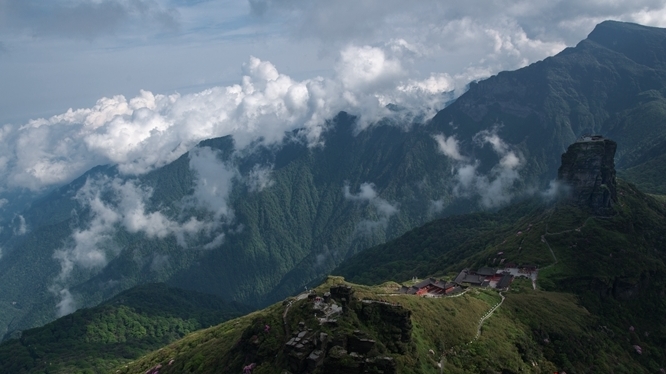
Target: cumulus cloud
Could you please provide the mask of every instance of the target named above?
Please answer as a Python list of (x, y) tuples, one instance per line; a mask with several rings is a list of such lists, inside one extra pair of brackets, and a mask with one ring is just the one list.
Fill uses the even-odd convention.
[(586, 36), (598, 22), (609, 19), (635, 22), (662, 27), (666, 26), (666, 1), (640, 0), (633, 2), (620, 2), (609, 0), (578, 2), (567, 0), (548, 1), (506, 0), (487, 2), (446, 2), (428, 0), (411, 3), (394, 0), (372, 0), (360, 2), (348, 0), (335, 1), (313, 0), (305, 3), (291, 0), (251, 0), (250, 7), (264, 21), (282, 20), (283, 29), (297, 40), (313, 40), (330, 53), (351, 44), (375, 46), (388, 43), (409, 45), (412, 53), (413, 65), (401, 61), (402, 70), (412, 78), (422, 80), (447, 73), (449, 80), (461, 87), (473, 80), (484, 78), (503, 70), (516, 69), (559, 52), (567, 46), (573, 46)]
[[(272, 63), (252, 57), (243, 67), (244, 74), (240, 84), (213, 88), (189, 95), (156, 95), (148, 91), (141, 91), (139, 95), (128, 100), (123, 95), (99, 99), (94, 107), (74, 110), (45, 119), (32, 120), (22, 126), (6, 125), (0, 129), (0, 142), (6, 145), (0, 151), (0, 173), (8, 188), (27, 188), (35, 190), (68, 182), (95, 165), (116, 163), (122, 174), (138, 175), (175, 160), (202, 140), (232, 134), (239, 150), (258, 139), (266, 143), (280, 142), (287, 131), (298, 129), (310, 145), (321, 145), (321, 135), (325, 131), (326, 121), (342, 110), (361, 116), (361, 128), (393, 113), (387, 109), (382, 92), (391, 91), (399, 83), (400, 65), (397, 60), (387, 57), (382, 49), (366, 47), (350, 47), (342, 52), (337, 77), (333, 79), (319, 77), (298, 82), (279, 72)], [(396, 104), (417, 105), (397, 95), (390, 99)], [(430, 85), (424, 82), (424, 92), (437, 92), (437, 82)]]
[[(290, 19), (285, 24), (289, 32), (297, 38), (319, 40), (324, 48), (339, 48), (347, 44), (372, 45), (399, 40), (426, 63), (419, 64), (433, 72), (462, 73), (470, 65), (490, 67), (489, 72), (519, 67), (561, 50), (568, 44), (579, 41), (569, 36), (570, 32), (560, 21), (578, 18), (581, 14), (571, 11), (550, 12), (554, 17), (544, 20), (538, 10), (551, 7), (543, 2), (536, 3), (500, 1), (480, 6), (474, 3), (444, 3), (432, 0), (409, 4), (395, 0), (354, 2), (346, 0), (337, 2), (315, 1), (297, 5), (292, 1), (251, 1), (256, 12), (273, 17)], [(449, 68), (443, 71), (435, 68), (435, 61), (443, 61)], [(591, 7), (590, 12), (603, 12), (604, 3)], [(561, 37), (566, 31), (568, 38)], [(568, 3), (567, 8), (576, 6)], [(638, 10), (646, 7), (634, 7)], [(619, 9), (614, 13), (623, 13)]]
[(346, 183), (343, 188), (343, 194), (345, 199), (361, 203), (366, 203), (374, 207), (377, 216), (376, 219), (370, 219), (362, 220), (358, 225), (359, 231), (370, 232), (379, 227), (387, 227), (389, 219), (399, 211), (397, 204), (392, 204), (379, 196), (375, 190), (375, 185), (371, 183), (362, 183), (359, 188), (359, 192), (354, 194), (350, 192), (350, 186)]
[(341, 80), (344, 86), (352, 91), (366, 91), (371, 88), (380, 87), (394, 80), (404, 74), (400, 61), (395, 58), (389, 58), (383, 50), (377, 47), (363, 46), (356, 46), (352, 45), (343, 49), (340, 54), (340, 63), (338, 64), (337, 73)]

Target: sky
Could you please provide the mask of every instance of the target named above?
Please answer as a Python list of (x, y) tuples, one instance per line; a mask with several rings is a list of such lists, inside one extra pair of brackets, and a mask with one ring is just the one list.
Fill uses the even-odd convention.
[(115, 163), (127, 174), (139, 174), (168, 163), (205, 138), (233, 134), (241, 146), (259, 137), (276, 142), (284, 131), (303, 127), (311, 144), (317, 145), (324, 121), (343, 109), (362, 117), (361, 127), (388, 114), (384, 106), (390, 102), (430, 116), (448, 99), (441, 92), (463, 93), (466, 84), (504, 70), (516, 69), (555, 54), (585, 38), (598, 22), (609, 19), (666, 27), (666, 0), (617, 1), (613, 0), (570, 1), (510, 0), (452, 2), (429, 0), (414, 2), (391, 0), (348, 1), (293, 0), (0, 0), (0, 191), (20, 188), (37, 191), (69, 182), (96, 164)]

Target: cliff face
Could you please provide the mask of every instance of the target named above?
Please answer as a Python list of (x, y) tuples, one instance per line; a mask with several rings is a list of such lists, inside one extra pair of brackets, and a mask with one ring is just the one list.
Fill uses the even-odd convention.
[(563, 182), (571, 188), (570, 195), (575, 204), (581, 207), (588, 208), (598, 214), (607, 213), (612, 203), (617, 202), (616, 177), (614, 158), (617, 146), (616, 142), (599, 136), (585, 137), (570, 145), (562, 157), (561, 165), (558, 171), (558, 180)]

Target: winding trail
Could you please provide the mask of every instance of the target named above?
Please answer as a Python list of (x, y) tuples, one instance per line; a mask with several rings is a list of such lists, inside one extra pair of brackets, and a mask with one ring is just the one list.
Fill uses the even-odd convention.
[(505, 299), (505, 296), (500, 292), (499, 291), (500, 298), (501, 296), (501, 301), (488, 311), (480, 320), (478, 325), (477, 332), (475, 338), (471, 341), (469, 342), (471, 343), (479, 338), (481, 333), (481, 329), (483, 324), (493, 313), (495, 311), (501, 306)]
[[(541, 236), (541, 241), (546, 244), (549, 250), (550, 251), (554, 261), (553, 263), (545, 267), (544, 269), (554, 265), (558, 263), (558, 260), (555, 254), (545, 237), (546, 234), (542, 235)], [(547, 231), (547, 226), (546, 228), (546, 233)]]
[[(559, 262), (555, 254), (547, 240), (545, 236), (554, 235), (559, 235), (568, 233), (576, 231), (576, 232), (580, 232), (582, 228), (586, 226), (589, 220), (595, 218), (602, 218), (604, 217), (590, 216), (585, 219), (582, 225), (574, 229), (565, 230), (558, 232), (552, 233), (548, 232), (548, 223), (546, 223), (545, 233), (541, 237), (541, 241), (546, 244), (553, 258), (554, 262), (547, 266), (542, 269), (546, 269), (555, 265)], [(535, 289), (536, 289), (536, 285), (533, 285)]]

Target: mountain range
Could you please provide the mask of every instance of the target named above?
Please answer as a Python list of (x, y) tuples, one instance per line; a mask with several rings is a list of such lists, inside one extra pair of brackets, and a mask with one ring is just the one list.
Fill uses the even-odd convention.
[[(562, 200), (548, 204), (532, 199), (510, 205), (494, 213), (476, 213), (436, 220), (387, 243), (366, 250), (344, 262), (332, 275), (311, 291), (232, 321), (188, 335), (183, 339), (117, 369), (122, 373), (141, 373), (159, 368), (159, 373), (217, 373), (222, 367), (238, 373), (249, 367), (253, 373), (517, 373), (522, 372), (545, 373), (660, 373), (666, 362), (665, 300), (666, 284), (666, 205), (623, 181), (618, 182), (618, 201), (610, 215), (596, 215), (584, 207)], [(526, 276), (515, 278), (508, 290), (500, 291), (464, 284), (464, 291), (441, 297), (404, 293), (394, 279), (402, 279), (407, 286), (417, 286), (432, 277), (452, 282), (463, 269), (487, 269), (494, 266), (539, 269), (534, 283)]]
[[(666, 159), (666, 64), (666, 30), (608, 20), (598, 25), (586, 40), (545, 60), (471, 84), (468, 91), (425, 123), (406, 123), (390, 118), (362, 129), (357, 118), (342, 112), (328, 122), (320, 144), (311, 145), (298, 131), (286, 134), (278, 145), (259, 141), (239, 150), (231, 137), (206, 140), (172, 163), (136, 178), (124, 175), (113, 165), (99, 166), (34, 202), (0, 233), (0, 324), (8, 338), (15, 331), (42, 325), (82, 307), (94, 306), (133, 286), (154, 282), (204, 292), (258, 307), (267, 306), (318, 282), (335, 268), (350, 281), (366, 283), (438, 275), (487, 261), (491, 251), (521, 251), (519, 239), (502, 237), (517, 231), (516, 222), (535, 225), (540, 234), (569, 230), (581, 220), (594, 223), (594, 238), (616, 237), (613, 230), (573, 209), (549, 224), (544, 206), (557, 187), (555, 180), (563, 151), (583, 134), (601, 134), (617, 141), (616, 162), (619, 176), (636, 185), (622, 187), (625, 194), (666, 194), (663, 175)], [(624, 295), (644, 279), (660, 279), (659, 257), (641, 257), (640, 261), (626, 254), (627, 268), (614, 277), (616, 266), (583, 255), (569, 259), (543, 280), (542, 289), (578, 292), (589, 285), (595, 293)], [(616, 225), (636, 225), (663, 217), (663, 210), (648, 196), (630, 206), (648, 206), (651, 213), (631, 209)], [(526, 246), (515, 258), (546, 266), (553, 260), (549, 253)], [(487, 211), (432, 222), (394, 242), (376, 247), (434, 219), (477, 211)], [(630, 244), (641, 238), (624, 233), (620, 240), (602, 245)], [(589, 275), (574, 277), (591, 262), (600, 266)], [(508, 210), (497, 210), (521, 200), (533, 201)], [(658, 241), (645, 241), (660, 251), (664, 244)], [(631, 271), (655, 263), (647, 273)]]

